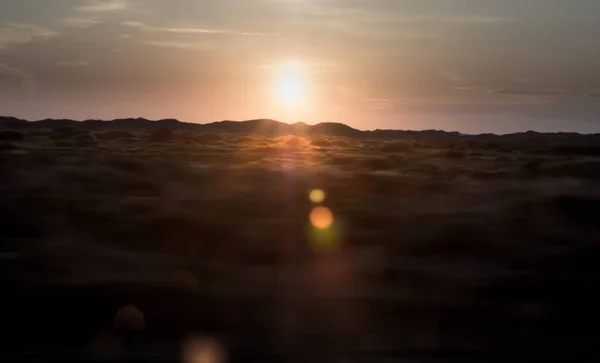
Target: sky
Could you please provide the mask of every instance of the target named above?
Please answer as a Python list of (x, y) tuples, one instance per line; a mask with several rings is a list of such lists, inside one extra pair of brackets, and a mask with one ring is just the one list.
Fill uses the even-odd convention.
[(600, 132), (600, 20), (600, 0), (157, 0), (0, 0), (0, 114), (33, 120), (45, 118), (100, 119), (143, 117), (152, 119), (173, 118), (191, 122), (269, 118), (290, 122), (342, 122), (360, 129), (441, 129), (472, 133), (505, 133), (530, 130), (555, 131)]

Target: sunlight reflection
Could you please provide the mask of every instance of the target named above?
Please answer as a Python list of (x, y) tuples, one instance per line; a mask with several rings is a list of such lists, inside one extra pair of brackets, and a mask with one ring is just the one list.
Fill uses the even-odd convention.
[(326, 196), (323, 190), (319, 189), (315, 189), (310, 192), (310, 196), (309, 197), (312, 202), (316, 204), (322, 203), (325, 199)]

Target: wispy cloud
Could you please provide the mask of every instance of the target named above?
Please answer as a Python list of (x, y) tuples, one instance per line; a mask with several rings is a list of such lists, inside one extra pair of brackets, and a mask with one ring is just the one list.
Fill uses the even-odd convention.
[(61, 20), (61, 23), (65, 25), (70, 27), (83, 28), (87, 28), (91, 26), (93, 26), (100, 23), (99, 21), (93, 18), (85, 17), (68, 17), (70, 18), (65, 18)]
[(211, 41), (203, 41), (189, 42), (173, 40), (147, 40), (140, 42), (141, 45), (153, 47), (175, 49), (195, 51), (199, 51), (208, 50), (215, 46), (215, 42)]
[(104, 12), (117, 11), (125, 9), (131, 4), (128, 0), (87, 0), (76, 8), (80, 11), (87, 12)]
[(488, 95), (497, 96), (492, 98), (494, 98), (508, 102), (515, 102), (519, 104), (533, 104), (537, 105), (544, 104), (551, 104), (557, 102), (565, 97), (569, 95), (569, 91), (565, 89), (523, 88), (497, 88), (488, 90)]
[(453, 89), (459, 91), (473, 91), (488, 90), (492, 88), (490, 86), (478, 85), (469, 85), (465, 86), (454, 86)]
[(474, 14), (476, 15), (472, 15), (453, 17), (448, 17), (438, 19), (441, 21), (456, 23), (479, 24), (487, 24), (502, 23), (513, 22), (517, 19), (512, 18), (481, 15)]
[(157, 32), (177, 34), (231, 34), (247, 36), (255, 36), (276, 35), (278, 34), (273, 34), (256, 32), (252, 32), (236, 31), (221, 29), (213, 29), (197, 27), (161, 27), (151, 26), (141, 22), (127, 21), (122, 23), (125, 27), (126, 26), (148, 32)]
[(225, 33), (221, 30), (212, 29), (200, 28), (187, 28), (165, 27), (159, 27), (149, 26), (145, 24), (140, 22), (127, 21), (122, 23), (125, 27), (126, 26), (142, 30), (142, 31), (157, 32), (175, 33), (182, 34), (214, 34)]
[(400, 15), (393, 13), (379, 13), (375, 15), (371, 14), (370, 21), (376, 23), (380, 22), (397, 24), (404, 23), (435, 23), (480, 24), (484, 25), (485, 24), (508, 23), (518, 21), (515, 18), (476, 14), (470, 14), (454, 16), (421, 14), (400, 14)]
[(57, 32), (52, 30), (30, 25), (18, 23), (9, 23), (5, 26), (0, 28), (0, 49), (11, 43), (28, 43), (37, 38), (46, 38), (58, 34)]
[(510, 80), (514, 83), (528, 83), (532, 80), (530, 78), (526, 77), (515, 77)]
[(149, 40), (151, 41), (143, 41), (141, 44), (149, 46), (164, 48), (186, 49), (190, 49), (195, 47), (190, 43), (181, 42), (173, 41), (153, 41)]
[(372, 110), (377, 111), (386, 111), (395, 109), (397, 106), (397, 102), (395, 99), (385, 98), (368, 98), (364, 100), (367, 104), (367, 107)]
[(586, 98), (594, 100), (600, 100), (600, 89), (591, 89), (593, 90), (589, 90), (586, 95)]
[(564, 94), (568, 91), (557, 89), (526, 89), (504, 88), (499, 89), (490, 90), (490, 94), (502, 95), (517, 96), (559, 96)]
[(461, 81), (461, 78), (459, 74), (454, 70), (450, 69), (445, 69), (447, 70), (442, 70), (441, 73), (442, 77), (449, 82), (453, 82), (453, 83)]
[(82, 60), (76, 60), (74, 61), (60, 61), (55, 64), (59, 67), (83, 67), (89, 65), (89, 62)]
[(0, 75), (11, 76), (18, 78), (20, 83), (21, 88), (25, 90), (31, 90), (35, 89), (35, 83), (33, 79), (33, 75), (22, 70), (8, 65), (4, 63), (0, 63)]

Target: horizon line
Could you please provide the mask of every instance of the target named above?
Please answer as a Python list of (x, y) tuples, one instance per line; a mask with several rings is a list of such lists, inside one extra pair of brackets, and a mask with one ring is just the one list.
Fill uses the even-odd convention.
[(228, 119), (206, 122), (199, 122), (183, 121), (176, 118), (171, 118), (151, 119), (143, 117), (127, 117), (110, 119), (90, 118), (83, 119), (63, 118), (48, 118), (33, 120), (11, 116), (0, 115), (0, 119), (14, 119), (32, 123), (52, 120), (56, 121), (58, 120), (78, 122), (87, 122), (91, 121), (106, 122), (112, 122), (120, 120), (142, 120), (150, 122), (173, 121), (185, 124), (208, 125), (223, 122), (228, 122), (241, 123), (255, 121), (271, 121), (292, 126), (296, 124), (304, 124), (309, 127), (321, 124), (333, 124), (342, 125), (360, 132), (414, 132), (421, 132), (432, 131), (469, 136), (494, 135), (498, 136), (523, 134), (527, 133), (550, 134), (564, 134), (587, 135), (600, 135), (600, 132), (592, 133), (586, 133), (571, 131), (543, 131), (531, 130), (506, 133), (495, 133), (491, 132), (479, 133), (467, 133), (454, 130), (432, 129), (361, 129), (354, 127), (342, 122), (330, 121), (323, 121), (315, 123), (308, 123), (305, 121), (297, 121), (293, 123), (267, 118), (260, 118), (241, 120), (232, 120)]

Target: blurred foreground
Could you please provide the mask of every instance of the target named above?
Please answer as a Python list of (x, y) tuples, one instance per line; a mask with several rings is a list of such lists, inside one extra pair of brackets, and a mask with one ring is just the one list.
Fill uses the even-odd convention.
[(3, 338), (0, 348), (1, 361), (85, 361), (292, 362), (486, 361), (519, 362), (556, 357), (595, 361), (598, 338), (598, 294), (600, 250), (600, 160), (592, 150), (516, 144), (430, 140), (379, 141), (321, 136), (272, 138), (179, 132), (85, 131), (59, 127), (52, 130), (0, 131), (0, 221), (0, 266)]

